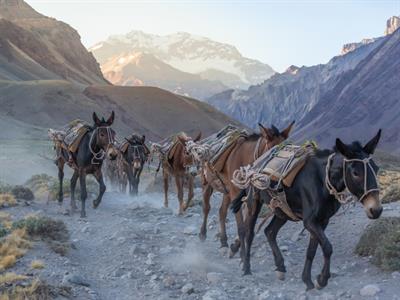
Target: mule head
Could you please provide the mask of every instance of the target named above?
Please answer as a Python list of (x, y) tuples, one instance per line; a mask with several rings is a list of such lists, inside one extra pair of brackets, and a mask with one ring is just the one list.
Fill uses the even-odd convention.
[(94, 127), (94, 134), (96, 134), (96, 146), (106, 151), (108, 158), (112, 160), (116, 159), (118, 154), (118, 150), (115, 146), (115, 131), (111, 127), (114, 121), (115, 114), (113, 110), (110, 116), (106, 121), (104, 117), (100, 119), (94, 111), (92, 116), (94, 124), (93, 129)]
[(273, 125), (269, 128), (264, 127), (261, 123), (258, 124), (260, 129), (260, 133), (263, 138), (266, 139), (267, 143), (267, 148), (269, 149), (276, 145), (280, 144), (288, 138), (295, 122), (294, 120), (288, 127), (281, 131)]
[(180, 135), (179, 134), (178, 139), (183, 148), (181, 152), (182, 154), (181, 158), (181, 162), (183, 166), (187, 171), (190, 175), (195, 176), (198, 174), (199, 170), (199, 162), (195, 159), (193, 154), (188, 149), (187, 144), (190, 142), (198, 142), (201, 138), (201, 132), (193, 139), (185, 135)]
[(340, 139), (336, 139), (336, 150), (344, 156), (343, 169), (344, 167), (343, 176), (344, 183), (347, 188), (363, 205), (368, 218), (373, 219), (379, 218), (383, 209), (379, 195), (379, 186), (377, 178), (377, 174), (379, 169), (371, 157), (375, 150), (379, 142), (381, 135), (381, 130), (379, 130), (377, 134), (363, 147), (359, 142), (354, 142), (350, 145), (344, 144)]
[(143, 135), (141, 136), (134, 134), (130, 136), (132, 137), (126, 138), (126, 140), (129, 144), (128, 153), (128, 158), (127, 156), (128, 163), (130, 163), (134, 169), (141, 169), (143, 165), (147, 158), (148, 152), (147, 154), (147, 149), (145, 145), (145, 136)]

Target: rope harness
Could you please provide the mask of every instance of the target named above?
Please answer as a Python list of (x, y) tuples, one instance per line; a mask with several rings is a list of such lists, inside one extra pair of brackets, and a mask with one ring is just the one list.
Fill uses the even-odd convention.
[(350, 159), (344, 158), (342, 166), (343, 168), (343, 180), (345, 187), (343, 191), (339, 192), (333, 185), (330, 180), (330, 176), (329, 176), (333, 158), (337, 153), (332, 153), (328, 158), (326, 169), (326, 173), (325, 180), (326, 186), (330, 194), (334, 196), (341, 204), (347, 204), (351, 202), (355, 201), (353, 196), (349, 195), (350, 191), (346, 179), (346, 169), (347, 163), (358, 162), (363, 164), (364, 171), (364, 175), (363, 194), (358, 200), (360, 202), (370, 193), (375, 191), (379, 192), (379, 187), (373, 188), (368, 188), (368, 169), (372, 170), (372, 175), (375, 182), (379, 182), (378, 181), (377, 175), (370, 162), (372, 160), (371, 156), (364, 159)]
[[(99, 126), (101, 127), (96, 127), (91, 136), (89, 142), (89, 149), (93, 156), (92, 160), (91, 161), (92, 164), (100, 164), (100, 163), (104, 158), (110, 146), (114, 144), (114, 140), (110, 126)], [(96, 152), (92, 147), (94, 136), (96, 136), (96, 143), (98, 140), (99, 129), (106, 129), (108, 142), (107, 143), (107, 147), (106, 151), (100, 147), (99, 151)]]

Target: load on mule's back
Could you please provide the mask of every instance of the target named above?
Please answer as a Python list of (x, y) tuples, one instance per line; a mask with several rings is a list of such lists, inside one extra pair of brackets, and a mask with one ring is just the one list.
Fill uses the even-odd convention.
[(85, 202), (87, 197), (86, 186), (86, 174), (92, 174), (99, 184), (99, 195), (93, 202), (93, 207), (97, 208), (106, 189), (103, 179), (101, 168), (103, 161), (106, 156), (113, 161), (117, 156), (117, 150), (114, 145), (115, 137), (115, 133), (111, 126), (114, 121), (114, 112), (112, 112), (110, 117), (106, 120), (103, 118), (100, 120), (94, 111), (92, 116), (94, 124), (91, 126), (81, 121), (75, 121), (66, 126), (67, 131), (61, 131), (49, 130), (49, 136), (54, 140), (57, 157), (55, 161), (58, 168), (59, 186), (59, 194), (58, 201), (61, 206), (63, 199), (63, 189), (64, 167), (66, 162), (74, 171), (71, 181), (71, 209), (73, 212), (76, 208), (75, 199), (75, 189), (78, 177), (80, 181), (81, 193), (81, 217), (86, 217)]
[[(184, 133), (182, 132), (168, 138), (158, 143), (152, 144), (152, 153), (158, 154), (160, 162), (160, 167), (162, 166), (163, 175), (164, 197), (164, 206), (168, 208), (168, 199), (169, 177), (171, 176), (175, 178), (178, 196), (179, 205), (178, 214), (182, 214), (190, 205), (194, 195), (193, 188), (194, 190), (194, 178), (197, 174), (200, 168), (200, 164), (195, 160), (192, 154), (186, 151), (185, 144), (189, 141), (194, 141), (196, 142), (201, 139), (201, 131), (197, 137), (193, 139)], [(183, 200), (183, 192), (185, 182), (187, 182), (188, 188), (188, 199), (185, 204)]]

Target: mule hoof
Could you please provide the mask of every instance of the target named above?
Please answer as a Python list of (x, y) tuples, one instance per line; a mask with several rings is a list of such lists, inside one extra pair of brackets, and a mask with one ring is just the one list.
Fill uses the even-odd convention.
[(86, 218), (86, 213), (85, 212), (81, 212), (80, 217), (82, 218)]
[(327, 284), (327, 282), (325, 282), (322, 280), (322, 276), (320, 275), (318, 275), (317, 278), (314, 283), (316, 288), (319, 290), (323, 289)]
[(315, 287), (313, 283), (309, 284), (307, 284), (306, 292), (314, 289)]
[(204, 242), (205, 241), (207, 237), (206, 233), (199, 233), (199, 237), (200, 241)]
[(277, 271), (275, 271), (275, 273), (278, 279), (283, 281), (284, 279), (285, 281), (285, 272)]
[(251, 270), (244, 270), (243, 275), (244, 276), (252, 275), (252, 274)]
[(99, 206), (100, 202), (95, 200), (93, 202), (93, 208), (95, 209)]

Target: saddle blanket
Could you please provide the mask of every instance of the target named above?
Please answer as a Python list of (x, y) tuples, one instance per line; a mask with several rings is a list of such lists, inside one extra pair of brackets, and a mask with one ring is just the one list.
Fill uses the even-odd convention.
[(56, 144), (56, 145), (60, 144), (67, 148), (67, 150), (71, 151), (72, 153), (76, 152), (82, 139), (85, 135), (85, 134), (91, 130), (91, 126), (86, 122), (78, 119), (71, 122), (64, 126), (61, 130), (57, 130), (49, 129), (49, 136)]

